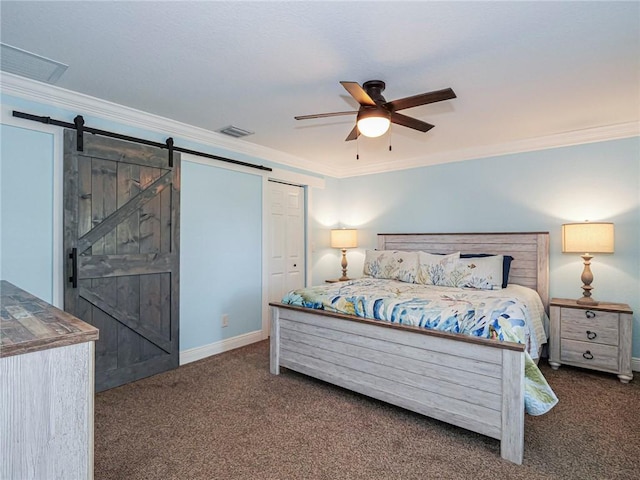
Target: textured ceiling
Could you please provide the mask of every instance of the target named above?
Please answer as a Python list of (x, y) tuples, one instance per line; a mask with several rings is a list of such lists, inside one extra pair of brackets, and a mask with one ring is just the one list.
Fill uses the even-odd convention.
[[(132, 2), (15, 2), (1, 1), (1, 42), (70, 65), (55, 85), (213, 131), (231, 124), (256, 133), (238, 142), (251, 142), (318, 163), (318, 172), (365, 171), (384, 164), (384, 170), (414, 159), (426, 165), (443, 158), (456, 159), (455, 152), (500, 150), (500, 145), (557, 134), (640, 121), (640, 2)], [(361, 82), (372, 79), (385, 80), (387, 100), (452, 86), (459, 98), (402, 111), (437, 126), (426, 134), (392, 126), (391, 137), (345, 142), (356, 116), (294, 121), (294, 115), (356, 109), (355, 103), (338, 82), (342, 80)]]

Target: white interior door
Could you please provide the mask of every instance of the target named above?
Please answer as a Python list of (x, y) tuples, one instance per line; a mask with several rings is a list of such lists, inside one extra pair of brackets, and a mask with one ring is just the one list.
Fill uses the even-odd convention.
[(277, 182), (269, 181), (269, 266), (269, 302), (279, 302), (285, 294), (291, 290), (305, 287), (305, 241), (304, 220), (305, 210), (304, 191), (302, 187)]

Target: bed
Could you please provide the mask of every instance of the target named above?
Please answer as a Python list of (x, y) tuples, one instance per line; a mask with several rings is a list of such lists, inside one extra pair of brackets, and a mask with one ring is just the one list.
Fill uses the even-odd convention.
[[(524, 447), (525, 385), (534, 367), (524, 342), (502, 341), (365, 318), (360, 311), (357, 315), (318, 310), (282, 303), (271, 303), (271, 373), (276, 374), (284, 367), (416, 412), (500, 440), (501, 457), (517, 464), (522, 464)], [(378, 251), (425, 252), (444, 255), (455, 253), (509, 255), (513, 257), (508, 282), (537, 291), (543, 309), (548, 309), (548, 260), (549, 246), (548, 233), (530, 233), (430, 234), (378, 234)]]

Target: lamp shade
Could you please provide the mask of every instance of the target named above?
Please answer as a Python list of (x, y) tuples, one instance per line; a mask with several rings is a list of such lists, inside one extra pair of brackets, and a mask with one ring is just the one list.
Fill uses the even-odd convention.
[(331, 232), (331, 247), (340, 249), (353, 248), (357, 247), (357, 229), (332, 229)]
[(587, 222), (585, 223), (572, 223), (562, 225), (562, 251), (565, 253), (614, 253), (614, 224), (602, 222)]
[(376, 108), (364, 108), (359, 111), (357, 118), (357, 126), (360, 133), (365, 136), (370, 137), (378, 137), (384, 134), (389, 129), (390, 123), (389, 115), (382, 111)]

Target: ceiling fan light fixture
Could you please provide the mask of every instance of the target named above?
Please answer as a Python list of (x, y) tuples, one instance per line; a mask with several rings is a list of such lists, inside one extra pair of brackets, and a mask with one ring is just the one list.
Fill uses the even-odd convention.
[(433, 128), (432, 124), (398, 113), (401, 110), (456, 98), (455, 92), (450, 88), (433, 91), (389, 101), (382, 96), (382, 92), (385, 88), (385, 82), (378, 80), (365, 81), (361, 87), (357, 82), (343, 81), (339, 82), (360, 106), (359, 111), (322, 113), (310, 115), (295, 116), (295, 120), (301, 120), (330, 117), (342, 115), (349, 115), (357, 113), (356, 124), (344, 141), (358, 140), (360, 134), (369, 137), (379, 137), (388, 131), (391, 123), (422, 132), (426, 132)]
[(357, 122), (357, 126), (360, 133), (365, 136), (373, 138), (381, 136), (388, 131), (390, 124), (390, 119), (388, 114), (378, 109), (363, 109), (358, 113)]

